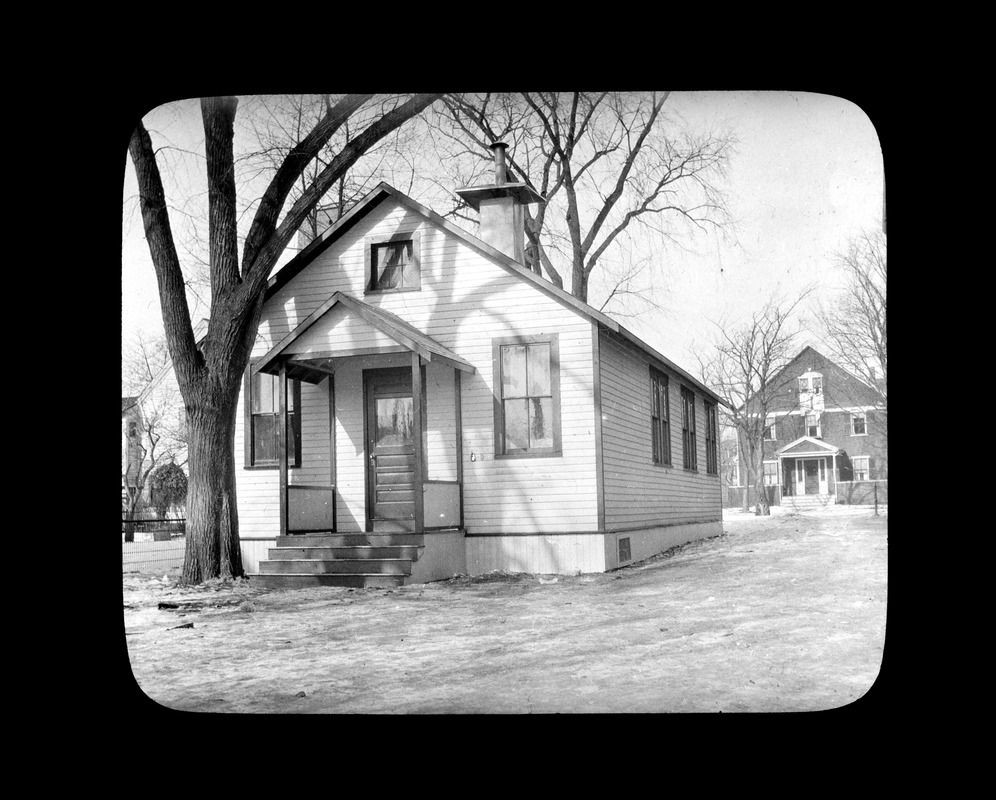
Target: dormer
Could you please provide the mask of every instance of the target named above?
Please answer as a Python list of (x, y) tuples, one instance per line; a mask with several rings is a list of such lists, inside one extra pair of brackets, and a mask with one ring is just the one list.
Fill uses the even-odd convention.
[(824, 410), (824, 394), (823, 375), (812, 368), (798, 377), (799, 407), (820, 411)]

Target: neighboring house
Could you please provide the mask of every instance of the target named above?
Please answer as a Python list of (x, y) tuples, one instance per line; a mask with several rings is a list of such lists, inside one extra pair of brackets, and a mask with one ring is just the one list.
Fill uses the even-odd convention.
[[(794, 506), (846, 502), (873, 496), (871, 492), (861, 490), (855, 496), (855, 485), (888, 479), (887, 414), (880, 392), (840, 367), (813, 348), (807, 345), (770, 383), (780, 387), (776, 397), (769, 405), (764, 436), (764, 486), (772, 486), (775, 499)], [(748, 475), (747, 466), (741, 462), (741, 474)]]
[[(496, 184), (458, 191), (482, 215), (478, 239), (383, 182), (271, 278), (244, 387), (237, 426), (237, 492), (244, 567), (266, 586), (308, 582), (368, 585), (372, 582), (422, 581), (496, 570), (539, 573), (601, 572), (654, 555), (676, 544), (722, 532), (716, 394), (613, 320), (523, 267), (523, 204), (542, 201), (529, 187), (496, 179)], [(502, 147), (496, 146), (497, 175), (504, 176)]]
[[(122, 398), (122, 421), (123, 439), (122, 462), (122, 488), (123, 500), (140, 492), (144, 503), (148, 502), (149, 489), (147, 477), (155, 467), (173, 461), (185, 469), (187, 460), (185, 409), (171, 361), (168, 359), (137, 396)], [(207, 320), (201, 319), (194, 329), (195, 338), (200, 341), (206, 330)]]

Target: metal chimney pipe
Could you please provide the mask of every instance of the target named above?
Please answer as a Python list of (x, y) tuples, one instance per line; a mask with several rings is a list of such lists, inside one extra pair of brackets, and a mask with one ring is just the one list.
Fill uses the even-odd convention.
[(506, 168), (505, 151), (508, 146), (506, 142), (494, 142), (490, 147), (495, 152), (495, 184), (500, 186), (506, 184)]

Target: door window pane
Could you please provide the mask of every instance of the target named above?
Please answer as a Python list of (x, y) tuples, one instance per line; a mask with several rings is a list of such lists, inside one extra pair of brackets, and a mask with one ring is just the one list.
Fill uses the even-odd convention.
[(401, 446), (410, 446), (413, 442), (413, 397), (400, 397), (398, 398), (376, 398), (376, 418), (375, 445), (388, 447)]

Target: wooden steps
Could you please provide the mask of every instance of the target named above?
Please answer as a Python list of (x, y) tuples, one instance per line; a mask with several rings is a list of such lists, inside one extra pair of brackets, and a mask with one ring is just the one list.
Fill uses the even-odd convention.
[(410, 577), (413, 563), (417, 561), (424, 547), (423, 534), (395, 532), (376, 532), (352, 534), (311, 534), (278, 538), (276, 547), (268, 549), (268, 559), (259, 562), (259, 572), (248, 576), (253, 584), (267, 588), (298, 588), (312, 586), (374, 587), (401, 586)]
[(813, 495), (791, 496), (783, 496), (781, 499), (781, 505), (787, 509), (797, 511), (809, 511), (820, 510), (836, 503), (836, 496), (831, 494), (817, 494)]

